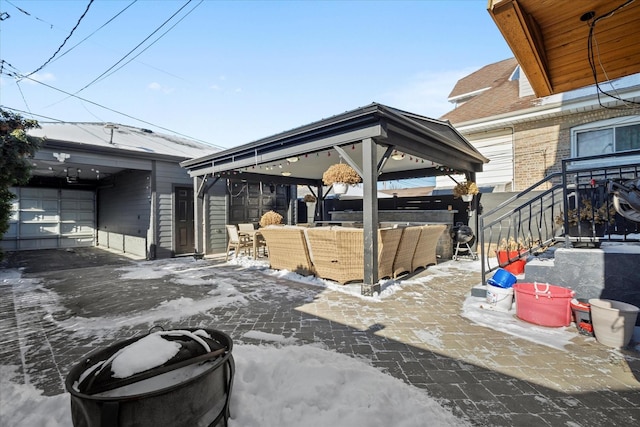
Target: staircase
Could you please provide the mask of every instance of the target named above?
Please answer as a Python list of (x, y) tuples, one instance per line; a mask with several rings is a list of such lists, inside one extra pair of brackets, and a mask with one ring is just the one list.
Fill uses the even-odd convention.
[[(608, 298), (640, 306), (640, 223), (628, 220), (608, 208), (611, 204), (611, 197), (607, 192), (607, 183), (612, 180), (626, 180), (640, 177), (640, 149), (611, 155), (566, 159), (562, 161), (562, 171), (550, 175), (479, 217), (479, 251), (482, 263), (482, 274), (483, 286), (494, 270), (522, 258), (527, 259), (523, 282), (544, 282), (575, 289), (577, 298)], [(503, 239), (519, 241), (524, 246), (520, 252), (510, 253), (511, 259), (499, 264), (495, 254)], [(577, 222), (575, 218), (597, 218), (590, 222)]]

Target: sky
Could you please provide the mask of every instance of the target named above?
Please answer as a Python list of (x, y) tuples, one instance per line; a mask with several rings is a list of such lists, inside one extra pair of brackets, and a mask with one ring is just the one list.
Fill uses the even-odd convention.
[[(458, 418), (421, 390), (379, 371), (363, 359), (354, 358), (331, 351), (318, 344), (302, 345), (294, 335), (290, 337), (253, 330), (235, 339), (232, 352), (236, 366), (230, 405), (231, 411), (230, 427), (300, 427), (302, 418), (307, 427), (377, 426), (422, 427), (426, 416), (434, 427), (468, 425), (467, 421)], [(91, 336), (96, 347), (113, 333), (114, 325), (153, 324), (168, 320), (177, 324), (182, 319), (220, 306), (247, 303), (228, 278), (220, 281), (221, 285), (198, 301), (183, 296), (167, 301), (143, 313), (136, 312), (115, 317), (84, 318), (76, 316), (63, 320), (55, 320), (52, 314), (66, 308), (54, 287), (44, 287), (37, 278), (23, 278), (19, 269), (1, 269), (0, 282), (12, 286), (16, 294), (26, 293), (39, 300), (48, 320), (55, 322), (57, 327), (79, 337)], [(0, 365), (0, 419), (5, 427), (71, 427), (69, 393), (45, 396), (14, 365)], [(454, 277), (462, 271), (480, 269), (480, 261), (463, 260), (443, 262), (428, 268), (431, 274), (402, 281), (381, 280), (381, 293), (372, 297), (361, 296), (359, 284), (340, 285), (334, 282), (313, 277), (306, 277), (290, 272), (269, 270), (267, 261), (241, 256), (230, 260), (229, 264), (270, 276), (273, 280), (267, 280), (254, 290), (256, 298), (270, 286), (278, 286), (278, 279), (292, 280), (370, 300), (383, 302), (402, 290), (403, 286), (419, 283), (426, 284), (435, 277)], [(461, 308), (462, 316), (482, 326), (565, 352), (578, 333), (574, 326), (551, 329), (520, 321), (514, 316), (515, 304), (510, 308), (493, 306), (486, 299), (468, 295)], [(210, 285), (210, 268), (189, 257), (150, 261), (140, 261), (122, 268), (122, 277), (155, 280), (181, 273), (178, 283), (184, 287)], [(427, 343), (439, 339), (437, 335), (424, 333), (423, 338)], [(140, 361), (138, 349), (134, 349), (126, 359)], [(633, 341), (640, 344), (640, 327), (636, 327)], [(287, 286), (286, 291), (293, 295), (301, 290)], [(363, 393), (363, 390), (384, 390), (384, 393)]]
[(0, 58), (2, 62), (0, 104), (40, 121), (113, 122), (185, 136), (222, 148), (238, 146), (375, 102), (437, 119), (454, 107), (446, 100), (457, 80), (486, 65), (514, 56), (486, 10), (487, 0), (445, 1), (330, 1), (94, 0), (86, 12), (90, 0), (0, 0)]

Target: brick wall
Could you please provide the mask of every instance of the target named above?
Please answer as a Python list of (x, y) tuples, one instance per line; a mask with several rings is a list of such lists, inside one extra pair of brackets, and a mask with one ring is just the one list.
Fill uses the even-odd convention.
[(521, 191), (552, 173), (561, 171), (561, 160), (571, 157), (571, 129), (577, 126), (620, 116), (629, 115), (629, 111), (619, 110), (610, 110), (602, 108), (592, 111), (545, 119), (514, 125), (514, 156), (515, 160), (514, 185), (514, 191)]

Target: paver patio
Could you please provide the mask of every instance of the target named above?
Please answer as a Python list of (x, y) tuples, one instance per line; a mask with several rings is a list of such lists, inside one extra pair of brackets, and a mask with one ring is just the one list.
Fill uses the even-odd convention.
[[(438, 273), (437, 269), (427, 269), (419, 274), (424, 280), (406, 284), (391, 297), (380, 301), (276, 277), (257, 270), (224, 263), (221, 257), (185, 263), (184, 269), (167, 276), (158, 260), (158, 278), (135, 277), (135, 262), (94, 247), (71, 252), (55, 251), (24, 252), (9, 258), (5, 266), (23, 266), (22, 283), (38, 282), (42, 288), (16, 286), (13, 281), (0, 283), (0, 364), (21, 366), (29, 381), (48, 396), (64, 392), (63, 381), (72, 365), (89, 351), (147, 330), (163, 301), (184, 299), (205, 300), (210, 308), (202, 312), (185, 310), (182, 320), (162, 325), (167, 328), (208, 326), (228, 333), (237, 344), (259, 342), (243, 335), (252, 330), (296, 338), (296, 344), (322, 343), (328, 349), (363, 359), (383, 371), (421, 389), (477, 426), (578, 426), (631, 425), (640, 422), (640, 352), (610, 349), (578, 333), (564, 351), (473, 323), (461, 315), (462, 306), (472, 286), (480, 282), (480, 273), (459, 268), (454, 275)], [(81, 317), (83, 329), (108, 330), (97, 335), (73, 333), (74, 325)], [(228, 293), (216, 300), (216, 287), (233, 286), (237, 292), (230, 298)], [(53, 313), (47, 311), (47, 303), (63, 308)]]

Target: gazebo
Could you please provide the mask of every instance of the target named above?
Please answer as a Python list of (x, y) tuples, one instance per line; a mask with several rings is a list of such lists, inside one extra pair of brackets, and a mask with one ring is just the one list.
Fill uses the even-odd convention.
[(475, 149), (450, 123), (422, 116), (377, 103), (372, 104), (240, 146), (180, 163), (194, 180), (196, 251), (202, 252), (205, 233), (203, 229), (203, 194), (220, 179), (240, 179), (289, 185), (305, 185), (314, 188), (319, 199), (323, 198), (322, 174), (331, 164), (345, 162), (354, 168), (363, 179), (364, 279), (363, 293), (365, 288), (374, 289), (378, 281), (378, 244), (376, 231), (378, 224), (377, 181), (428, 177), (451, 174), (465, 174), (468, 180), (475, 180), (475, 175), (488, 160)]

